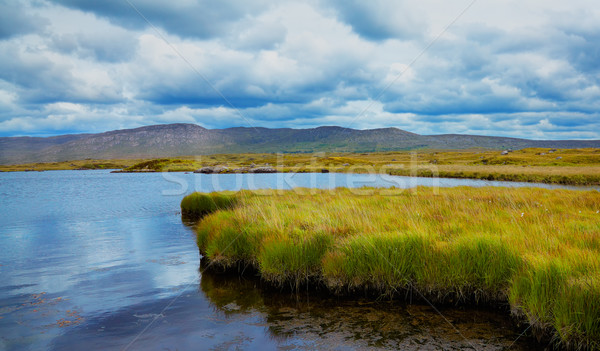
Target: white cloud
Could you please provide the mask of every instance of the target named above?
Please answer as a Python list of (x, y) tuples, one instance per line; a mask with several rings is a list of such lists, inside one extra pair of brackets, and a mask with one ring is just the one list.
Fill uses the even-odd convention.
[[(159, 123), (188, 122), (216, 128), (235, 126), (310, 127), (325, 124), (368, 128), (394, 126), (420, 133), (467, 133), (548, 138), (600, 138), (597, 119), (600, 108), (600, 11), (594, 1), (495, 0), (475, 3), (456, 19), (472, 0), (450, 2), (441, 0), (406, 1), (342, 2), (333, 0), (241, 2), (138, 1), (137, 7), (155, 27), (151, 27), (125, 3), (119, 1), (91, 2), (80, 0), (39, 0), (1, 4), (21, 22), (0, 37), (0, 131), (1, 135), (58, 134), (64, 131), (99, 131)], [(455, 19), (455, 24), (428, 46)]]

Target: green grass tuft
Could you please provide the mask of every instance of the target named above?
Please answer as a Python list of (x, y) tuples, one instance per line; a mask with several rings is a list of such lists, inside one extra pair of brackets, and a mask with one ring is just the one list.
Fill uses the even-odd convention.
[(308, 280), (316, 276), (320, 276), (321, 265), (321, 261), (324, 255), (330, 247), (333, 241), (332, 237), (323, 233), (314, 233), (299, 231), (292, 235), (275, 238), (267, 240), (263, 243), (258, 258), (259, 267), (262, 275), (271, 280), (280, 284), (290, 281), (296, 288), (302, 280)]
[(460, 237), (456, 240), (438, 248), (430, 270), (425, 278), (425, 286), (430, 291), (436, 291), (454, 295), (459, 299), (483, 299), (498, 300), (505, 299), (510, 280), (521, 267), (522, 261), (516, 250), (500, 239), (492, 236), (483, 236), (479, 237)]
[(421, 235), (413, 234), (385, 233), (381, 234), (359, 235), (350, 238), (341, 244), (339, 249), (329, 255), (323, 265), (323, 274), (328, 277), (329, 284), (337, 287), (344, 286), (352, 289), (367, 286), (391, 295), (398, 289), (408, 288), (410, 284), (424, 277), (426, 261), (433, 256), (433, 241)]
[(183, 198), (181, 205), (182, 215), (190, 219), (196, 219), (221, 209), (231, 209), (237, 202), (236, 194), (231, 193), (219, 193), (215, 192), (211, 193), (203, 193), (195, 192)]

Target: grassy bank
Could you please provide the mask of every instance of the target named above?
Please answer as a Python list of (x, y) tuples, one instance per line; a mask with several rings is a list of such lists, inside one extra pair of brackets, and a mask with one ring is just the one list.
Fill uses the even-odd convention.
[[(199, 249), (212, 266), (221, 269), (249, 265), (258, 270), (264, 280), (276, 285), (318, 284), (340, 294), (368, 291), (388, 296), (404, 296), (409, 290), (438, 302), (509, 304), (513, 313), (528, 321), (537, 335), (554, 336), (565, 346), (599, 349), (600, 342), (600, 193), (562, 190), (475, 188), (442, 188), (437, 195), (429, 187), (410, 190), (346, 189), (327, 191), (308, 189), (275, 192), (202, 195), (208, 207), (202, 214), (214, 211), (201, 219), (197, 227)], [(188, 197), (182, 203), (183, 212), (192, 206), (202, 209), (201, 201), (190, 201)], [(216, 196), (230, 198), (223, 207), (205, 199)]]
[(539, 183), (557, 184), (570, 185), (600, 185), (600, 167), (592, 166), (587, 167), (553, 166), (520, 167), (510, 166), (453, 165), (441, 165), (435, 168), (418, 166), (414, 169), (404, 168), (390, 170), (389, 174), (393, 175), (404, 176), (432, 177), (449, 178), (474, 179), (497, 181), (532, 182)]
[(273, 167), (279, 172), (321, 172), (325, 170), (331, 172), (356, 173), (388, 173), (393, 175), (457, 178), (554, 183), (577, 185), (600, 185), (600, 149), (544, 149), (532, 148), (510, 152), (505, 155), (499, 150), (429, 150), (365, 153), (266, 154), (227, 154), (191, 156), (145, 160), (90, 160), (20, 165), (0, 165), (0, 171), (75, 169), (121, 168), (127, 172), (189, 172), (205, 167), (221, 166), (224, 173), (231, 173), (254, 167)]

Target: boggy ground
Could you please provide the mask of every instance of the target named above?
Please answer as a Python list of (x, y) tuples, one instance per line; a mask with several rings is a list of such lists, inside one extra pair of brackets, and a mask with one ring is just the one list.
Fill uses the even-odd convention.
[(262, 279), (272, 285), (298, 287), (304, 284), (318, 285), (338, 294), (350, 294), (367, 291), (382, 296), (405, 297), (407, 290), (437, 303), (509, 305), (513, 315), (528, 322), (534, 334), (568, 348), (600, 349), (600, 192), (522, 188), (460, 188), (375, 189), (369, 188), (324, 190), (302, 189), (255, 192), (193, 194), (182, 200), (182, 212), (186, 216), (202, 216), (197, 225), (198, 247), (213, 269), (222, 270), (248, 266), (258, 271)]

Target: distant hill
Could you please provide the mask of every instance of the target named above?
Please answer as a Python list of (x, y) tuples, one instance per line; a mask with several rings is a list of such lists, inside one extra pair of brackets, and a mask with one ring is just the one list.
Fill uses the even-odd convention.
[(359, 130), (329, 126), (307, 129), (282, 128), (278, 129), (258, 128), (247, 128), (207, 129), (194, 124), (167, 124), (120, 130), (96, 134), (79, 134), (50, 137), (0, 137), (0, 164), (10, 164), (40, 162), (55, 162), (88, 158), (101, 159), (136, 158), (148, 158), (222, 153), (275, 152), (311, 152), (320, 151), (343, 152), (366, 152), (419, 149), (424, 148), (447, 149), (462, 149), (478, 147), (494, 149), (520, 149), (528, 147), (579, 148), (584, 147), (600, 147), (600, 140), (534, 140), (500, 137), (449, 134), (439, 135), (420, 135), (394, 128)]

